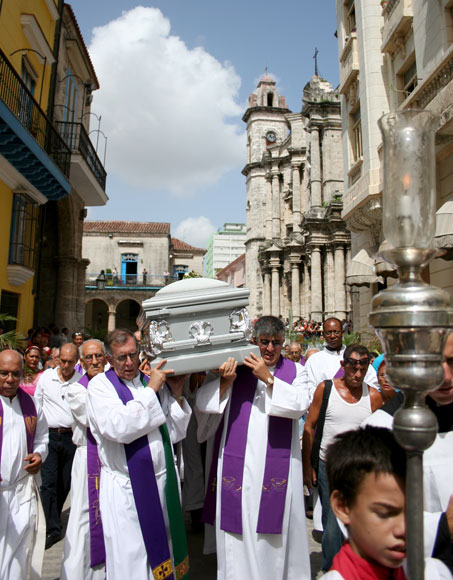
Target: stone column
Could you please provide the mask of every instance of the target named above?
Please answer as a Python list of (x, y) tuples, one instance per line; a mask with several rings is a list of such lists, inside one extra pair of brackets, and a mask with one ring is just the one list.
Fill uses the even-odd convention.
[(344, 250), (344, 246), (335, 246), (335, 304), (336, 316), (341, 320), (346, 317), (346, 308), (345, 285), (345, 271)]
[(275, 254), (270, 258), (271, 274), (271, 314), (278, 317), (280, 313), (280, 276), (279, 274), (280, 260), (277, 254)]
[(266, 173), (266, 212), (265, 231), (266, 239), (271, 240), (273, 236), (272, 235), (272, 223), (273, 209), (272, 186), (272, 177), (270, 173)]
[(321, 321), (323, 309), (322, 306), (322, 293), (321, 270), (321, 251), (319, 246), (312, 246), (311, 251), (311, 317), (316, 321)]
[(108, 326), (107, 328), (108, 332), (115, 330), (116, 326), (116, 308), (113, 306), (109, 305), (108, 312)]
[(82, 328), (86, 326), (85, 321), (85, 295), (86, 273), (87, 268), (91, 262), (87, 259), (81, 259), (78, 265), (78, 287), (77, 292), (76, 307), (75, 320), (77, 328)]
[[(351, 288), (349, 284), (345, 284), (346, 302), (346, 310), (349, 315), (349, 319), (352, 320), (352, 295)], [(346, 252), (345, 273), (347, 270), (347, 265), (350, 263), (351, 259), (351, 250), (348, 246), (348, 248), (346, 248)]]
[(302, 218), (301, 213), (300, 180), (299, 165), (292, 165), (292, 181), (293, 203), (293, 233), (300, 233), (301, 229), (301, 220)]
[(333, 249), (329, 247), (326, 250), (325, 280), (325, 301), (326, 305), (325, 309), (327, 314), (330, 316), (334, 316), (335, 306), (335, 279), (334, 262)]
[(296, 255), (290, 255), (291, 273), (291, 289), (292, 287), (291, 305), (293, 318), (294, 320), (300, 317), (301, 313), (300, 306), (300, 271), (299, 273), (300, 256)]
[(311, 308), (311, 276), (310, 267), (307, 260), (304, 266), (303, 292), (304, 290), (304, 311), (305, 309), (304, 315), (306, 318), (310, 318)]
[(56, 291), (55, 318), (60, 328), (68, 327), (71, 332), (81, 329), (75, 328), (76, 312), (76, 295), (79, 288), (78, 261), (75, 257), (69, 256), (62, 256), (57, 258), (58, 268)]
[(264, 271), (264, 286), (263, 290), (264, 292), (264, 308), (263, 315), (270, 315), (272, 311), (271, 304), (271, 273), (268, 267)]
[(321, 206), (322, 204), (321, 170), (321, 165), (319, 141), (319, 128), (315, 127), (312, 127), (311, 132), (311, 206)]
[(272, 173), (272, 238), (280, 238), (280, 191), (279, 174), (277, 170)]

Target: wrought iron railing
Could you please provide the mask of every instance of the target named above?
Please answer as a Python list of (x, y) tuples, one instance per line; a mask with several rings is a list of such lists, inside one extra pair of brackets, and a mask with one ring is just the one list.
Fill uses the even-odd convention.
[[(124, 288), (154, 286), (164, 286), (179, 279), (178, 275), (147, 273), (145, 274), (111, 273), (106, 272), (105, 275), (105, 279), (106, 283), (105, 288), (108, 289), (113, 287), (117, 289), (122, 287)], [(99, 273), (87, 272), (86, 275), (86, 286), (95, 286)]]
[(81, 123), (73, 122), (56, 122), (60, 131), (60, 135), (73, 153), (80, 153), (87, 163), (98, 182), (105, 191), (106, 183), (106, 172), (88, 135), (84, 127)]
[(67, 178), (69, 176), (70, 162), (70, 150), (48, 118), (16, 71), (12, 66), (3, 51), (0, 48), (0, 98), (16, 117), (24, 128), (33, 136), (36, 141), (48, 154)]

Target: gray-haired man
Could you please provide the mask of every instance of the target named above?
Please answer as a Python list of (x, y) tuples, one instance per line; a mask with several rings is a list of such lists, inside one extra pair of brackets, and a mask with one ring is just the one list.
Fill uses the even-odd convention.
[(257, 580), (284, 578), (288, 580), (311, 579), (306, 525), (303, 500), (302, 470), (299, 437), (298, 420), (308, 407), (308, 393), (301, 378), (303, 366), (281, 356), (285, 330), (283, 322), (276, 317), (265, 316), (255, 323), (255, 341), (260, 350), (260, 357), (252, 352), (239, 369), (231, 357), (219, 369), (219, 377), (209, 375), (197, 395), (199, 441), (214, 439), (213, 459), (208, 481), (203, 519), (216, 527), (218, 579), (241, 577)]

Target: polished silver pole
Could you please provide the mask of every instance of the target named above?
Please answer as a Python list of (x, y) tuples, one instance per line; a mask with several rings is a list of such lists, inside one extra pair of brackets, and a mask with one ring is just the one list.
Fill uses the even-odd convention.
[(435, 161), (434, 153), (435, 117), (426, 111), (404, 110), (384, 116), (379, 123), (383, 136), (384, 162), (383, 223), (384, 236), (391, 248), (380, 255), (388, 262), (397, 266), (399, 280), (395, 285), (380, 292), (372, 300), (370, 323), (374, 326), (386, 353), (386, 374), (391, 385), (403, 391), (405, 396), (404, 405), (395, 415), (393, 426), (395, 437), (407, 454), (406, 506), (407, 554), (409, 580), (424, 580), (423, 517), (423, 452), (434, 443), (437, 432), (437, 419), (425, 404), (425, 395), (443, 382), (443, 352), (449, 321), (450, 296), (447, 292), (425, 283), (422, 278), (422, 270), (439, 253), (432, 247), (435, 228)]

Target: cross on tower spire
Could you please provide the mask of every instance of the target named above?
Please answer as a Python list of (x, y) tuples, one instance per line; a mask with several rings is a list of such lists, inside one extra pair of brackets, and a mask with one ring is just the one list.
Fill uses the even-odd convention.
[(318, 54), (319, 52), (317, 48), (315, 48), (315, 52), (313, 58), (315, 62), (315, 76), (319, 76), (318, 73), (318, 59), (317, 61)]

